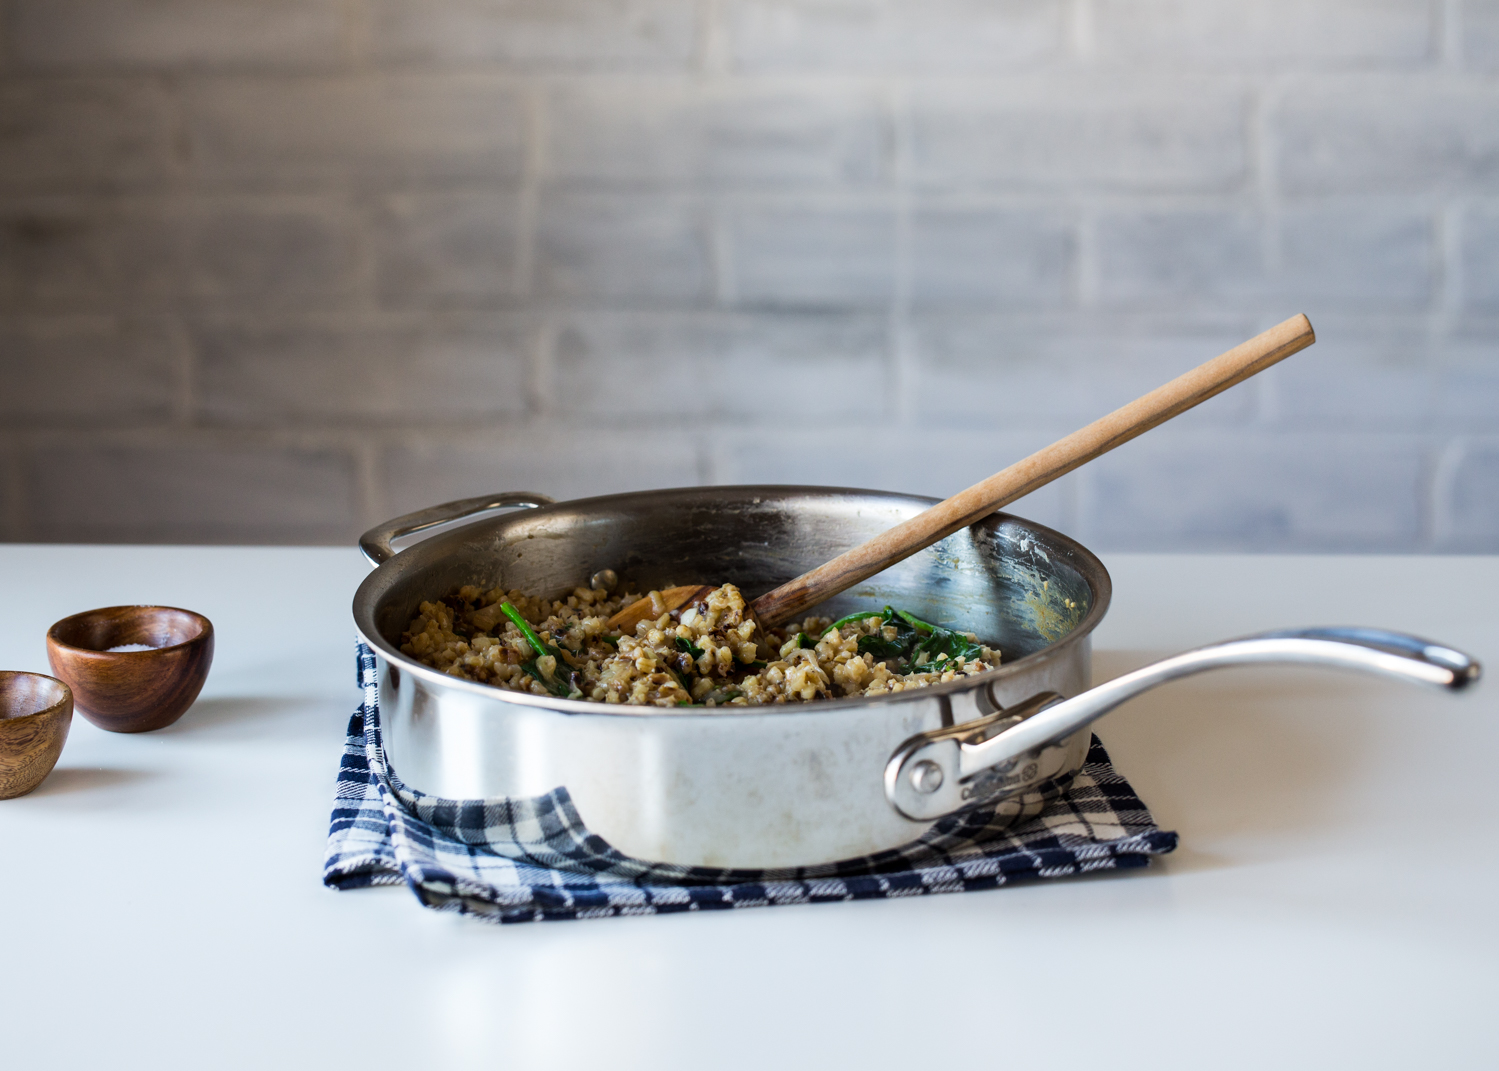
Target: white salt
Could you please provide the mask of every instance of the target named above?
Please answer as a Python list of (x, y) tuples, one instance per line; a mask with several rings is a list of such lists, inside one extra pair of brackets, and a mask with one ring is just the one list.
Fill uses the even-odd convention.
[(132, 643), (117, 646), (106, 649), (108, 653), (131, 652), (153, 650), (158, 649), (149, 645)]

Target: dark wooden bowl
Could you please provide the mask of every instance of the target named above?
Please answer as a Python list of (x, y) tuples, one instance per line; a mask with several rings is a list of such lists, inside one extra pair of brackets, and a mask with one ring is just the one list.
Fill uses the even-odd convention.
[[(116, 732), (145, 732), (171, 725), (193, 704), (206, 680), (214, 651), (213, 625), (205, 616), (184, 609), (156, 606), (122, 606), (94, 610), (68, 617), (54, 624), (47, 633), (47, 651), (52, 670), (72, 688), (78, 712), (99, 727)], [(116, 653), (109, 648), (133, 644), (148, 645), (149, 650)]]
[(49, 676), (26, 672), (0, 671), (0, 800), (21, 796), (36, 788), (56, 764), (68, 735), (74, 707), (73, 694), (65, 683)]

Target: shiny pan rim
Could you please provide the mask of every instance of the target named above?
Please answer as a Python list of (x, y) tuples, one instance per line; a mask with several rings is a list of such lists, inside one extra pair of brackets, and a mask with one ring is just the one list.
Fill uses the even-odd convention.
[[(909, 692), (814, 701), (732, 708), (734, 717), (779, 713), (804, 714), (816, 710), (837, 710), (909, 700), (915, 696), (944, 696), (990, 685), (1065, 656), (1070, 648), (1089, 636), (1109, 610), (1113, 582), (1101, 560), (1085, 546), (1055, 529), (1012, 514), (997, 512), (975, 523), (982, 524), (1000, 518), (1016, 520), (1068, 547), (1075, 557), (1072, 563), (1088, 583), (1093, 595), (1091, 606), (1078, 625), (1063, 638), (1013, 662), (1004, 663), (990, 672)], [(689, 707), (670, 708), (629, 704), (611, 704), (518, 692), (445, 674), (411, 659), (383, 639), (374, 627), (375, 593), (383, 571), (400, 571), (404, 551), (373, 569), (356, 591), (352, 607), (357, 635), (390, 663), (429, 683), (486, 697), (573, 714), (610, 715), (623, 717), (724, 718), (724, 707), (710, 713)], [(634, 498), (677, 493), (715, 491), (749, 494), (873, 495), (936, 504), (939, 498), (870, 489), (800, 485), (728, 485), (720, 487), (674, 488), (574, 499), (477, 520), (432, 537), (438, 540), (476, 525), (501, 524), (513, 517), (535, 518), (551, 511), (615, 503)]]

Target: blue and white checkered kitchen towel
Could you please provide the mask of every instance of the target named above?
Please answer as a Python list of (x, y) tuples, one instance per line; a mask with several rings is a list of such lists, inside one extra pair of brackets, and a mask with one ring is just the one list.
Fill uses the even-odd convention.
[(1016, 879), (1058, 877), (1100, 870), (1146, 866), (1150, 856), (1173, 851), (1178, 835), (1159, 829), (1129, 784), (1115, 772), (1096, 737), (1085, 764), (1066, 793), (1038, 816), (1013, 829), (996, 822), (992, 808), (975, 808), (944, 820), (909, 846), (838, 864), (773, 872), (723, 871), (644, 862), (619, 853), (585, 827), (564, 786), (529, 799), (448, 800), (415, 792), (391, 776), (382, 747), (374, 653), (360, 642), (357, 661), (365, 700), (351, 719), (339, 772), (323, 880), (336, 890), (405, 882), (426, 906), (504, 923), (894, 897), (995, 888)]

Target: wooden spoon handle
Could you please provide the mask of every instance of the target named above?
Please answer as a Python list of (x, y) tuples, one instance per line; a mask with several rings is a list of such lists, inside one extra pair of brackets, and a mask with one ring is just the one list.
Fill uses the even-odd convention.
[(838, 593), (1004, 506), (1312, 344), (1316, 337), (1306, 315), (1297, 315), (935, 506), (753, 601), (752, 609), (765, 628), (784, 623)]

